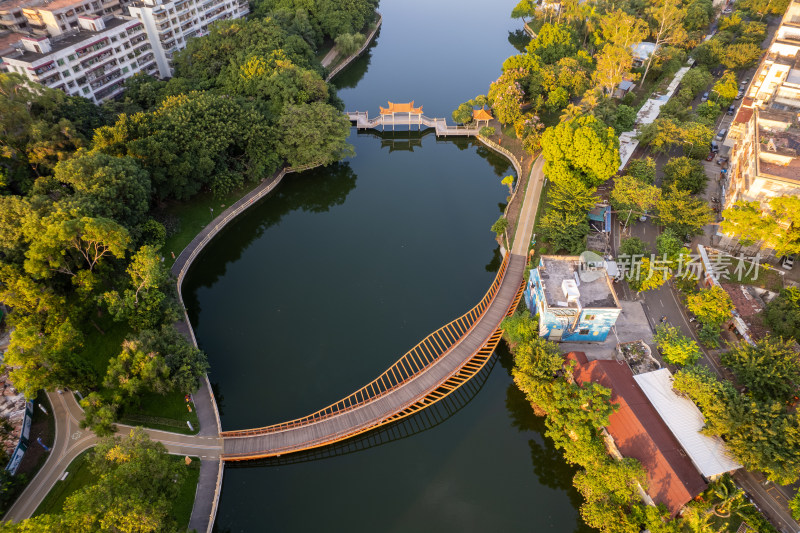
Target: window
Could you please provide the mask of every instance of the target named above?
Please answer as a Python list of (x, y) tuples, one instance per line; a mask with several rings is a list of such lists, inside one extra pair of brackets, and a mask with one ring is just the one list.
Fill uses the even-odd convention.
[(580, 335), (588, 335), (589, 333), (589, 329), (587, 328), (583, 328), (585, 329), (581, 329), (579, 332)]
[(80, 66), (77, 66), (73, 67), (73, 72), (75, 73), (79, 73), (81, 69), (81, 67)]
[(82, 89), (84, 94), (88, 94), (90, 91), (88, 87), (85, 87)]
[(62, 76), (66, 78), (67, 77), (71, 76), (71, 74), (69, 70), (64, 70), (66, 71), (62, 71)]
[(63, 66), (64, 64), (65, 63), (63, 58), (59, 58), (58, 60), (57, 58), (57, 63), (59, 66)]
[(71, 55), (69, 55), (68, 58), (69, 61), (74, 61), (75, 59), (75, 55), (73, 54)]
[(129, 68), (127, 67), (123, 67), (122, 72), (124, 74), (128, 73), (129, 72)]
[(111, 38), (111, 42), (117, 42), (118, 38), (116, 36), (112, 36)]
[(585, 316), (584, 314), (584, 319), (588, 321), (594, 320), (596, 315), (590, 314), (586, 314)]
[(68, 87), (70, 88), (74, 88), (75, 86), (75, 82), (73, 81), (69, 81), (67, 84)]

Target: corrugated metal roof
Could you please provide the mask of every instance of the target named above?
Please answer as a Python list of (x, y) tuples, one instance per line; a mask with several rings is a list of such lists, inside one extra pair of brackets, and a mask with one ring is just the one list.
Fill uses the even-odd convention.
[(634, 376), (635, 380), (657, 412), (684, 449), (694, 465), (707, 479), (742, 467), (730, 457), (721, 439), (705, 435), (700, 432), (706, 423), (702, 413), (691, 400), (678, 396), (673, 390), (672, 375), (667, 368)]
[(620, 404), (619, 410), (610, 416), (608, 430), (622, 455), (637, 459), (648, 472), (648, 493), (652, 499), (667, 506), (672, 516), (676, 515), (683, 506), (706, 488), (705, 482), (676, 439), (635, 381), (629, 367), (614, 360), (598, 360), (588, 361), (584, 353), (571, 351), (566, 357), (579, 363), (574, 370), (574, 379), (579, 383), (596, 382), (612, 390), (611, 402)]

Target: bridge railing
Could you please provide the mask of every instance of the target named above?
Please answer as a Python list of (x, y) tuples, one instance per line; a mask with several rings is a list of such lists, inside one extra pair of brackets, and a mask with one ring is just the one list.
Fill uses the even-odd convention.
[(273, 433), (314, 423), (356, 408), (377, 399), (412, 379), (437, 361), (471, 330), (488, 308), (499, 290), (507, 268), (510, 254), (507, 254), (490, 288), (478, 304), (466, 313), (430, 334), (410, 350), (376, 379), (343, 399), (310, 415), (290, 421), (264, 427), (245, 430), (220, 432), (222, 437), (245, 437)]

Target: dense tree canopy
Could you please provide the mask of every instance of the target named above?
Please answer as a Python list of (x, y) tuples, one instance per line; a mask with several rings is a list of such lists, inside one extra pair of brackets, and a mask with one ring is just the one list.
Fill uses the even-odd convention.
[(545, 160), (545, 174), (555, 182), (567, 180), (575, 176), (588, 187), (595, 187), (608, 179), (616, 173), (620, 164), (619, 151), (619, 141), (613, 129), (608, 127), (593, 116), (581, 116), (547, 129), (542, 138), (542, 147)]

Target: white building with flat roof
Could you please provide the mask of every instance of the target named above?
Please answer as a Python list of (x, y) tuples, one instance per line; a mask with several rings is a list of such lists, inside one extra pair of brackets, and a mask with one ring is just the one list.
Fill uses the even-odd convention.
[(21, 39), (21, 45), (14, 53), (2, 57), (3, 64), (11, 72), (17, 72), (34, 81), (49, 87), (63, 90), (68, 94), (82, 96), (99, 103), (115, 96), (123, 90), (124, 80), (139, 72), (156, 73), (156, 62), (142, 22), (129, 18), (82, 16), (79, 20), (80, 30), (54, 38), (30, 36)]
[(175, 52), (186, 47), (186, 42), (189, 38), (201, 36), (208, 32), (208, 26), (218, 20), (242, 18), (249, 13), (249, 0), (144, 0), (130, 4), (129, 9), (131, 16), (138, 18), (144, 25), (152, 45), (160, 77), (164, 78), (172, 75), (172, 57)]

